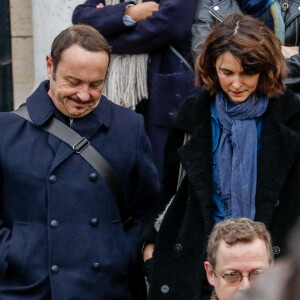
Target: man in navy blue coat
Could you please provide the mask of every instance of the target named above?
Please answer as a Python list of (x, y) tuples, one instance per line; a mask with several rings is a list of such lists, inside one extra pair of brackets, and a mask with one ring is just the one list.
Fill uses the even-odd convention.
[[(101, 95), (103, 85), (109, 63), (110, 49), (106, 41), (97, 30), (85, 25), (78, 25), (65, 30), (57, 36), (52, 45), (51, 55), (46, 56), (49, 81), (42, 82), (35, 92), (27, 99), (26, 106), (34, 125), (14, 113), (0, 113), (0, 122), (0, 296), (0, 300), (73, 300), (77, 299), (100, 300), (108, 300), (133, 299), (129, 283), (129, 273), (136, 258), (136, 249), (145, 212), (149, 208), (158, 188), (157, 174), (151, 159), (150, 144), (144, 131), (143, 118), (134, 112), (114, 104)], [(119, 181), (134, 220), (132, 229), (125, 232), (122, 227), (118, 206), (106, 181), (79, 155), (70, 147), (61, 140), (38, 127), (55, 117), (89, 140), (91, 144), (107, 161), (115, 172)]]
[[(124, 0), (116, 1), (121, 3), (114, 5), (107, 5), (111, 0), (88, 0), (77, 6), (73, 14), (73, 23), (78, 24), (82, 23), (91, 25), (102, 33), (111, 45), (113, 54), (149, 54), (147, 83), (148, 87), (148, 100), (141, 111), (145, 119), (146, 130), (153, 147), (154, 161), (158, 169), (160, 177), (162, 176), (164, 147), (167, 136), (166, 128), (170, 115), (175, 113), (179, 105), (187, 98), (195, 93), (193, 70), (187, 64), (193, 65), (191, 53), (191, 28), (194, 18), (198, 0), (168, 0), (144, 1), (135, 5), (136, 1), (128, 1)], [(133, 22), (128, 21), (129, 15)]]

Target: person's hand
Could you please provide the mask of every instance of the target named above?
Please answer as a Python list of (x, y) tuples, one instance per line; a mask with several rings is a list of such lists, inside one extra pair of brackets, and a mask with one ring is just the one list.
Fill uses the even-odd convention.
[(159, 4), (153, 1), (148, 1), (150, 2), (145, 2), (141, 3), (131, 6), (129, 6), (126, 8), (125, 15), (129, 15), (135, 22), (138, 22), (152, 15), (152, 13), (159, 10)]
[(96, 7), (97, 8), (103, 8), (104, 6), (104, 4), (103, 3), (99, 3)]
[(283, 55), (284, 55), (285, 59), (289, 59), (290, 57), (294, 55), (299, 54), (299, 46), (281, 46), (281, 50)]
[(143, 254), (143, 258), (144, 262), (149, 259), (152, 258), (154, 250), (154, 244), (152, 243), (148, 244), (147, 244), (144, 249)]

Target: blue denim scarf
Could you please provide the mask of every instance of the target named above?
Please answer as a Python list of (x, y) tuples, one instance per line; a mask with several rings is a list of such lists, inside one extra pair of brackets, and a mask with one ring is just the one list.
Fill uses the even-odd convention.
[(216, 153), (221, 197), (224, 202), (228, 217), (238, 218), (241, 217), (247, 217), (253, 220), (255, 213), (255, 203), (257, 174), (257, 131), (255, 118), (262, 116), (266, 110), (269, 102), (268, 97), (257, 97), (253, 94), (244, 102), (236, 106), (223, 92), (216, 93), (216, 109), (222, 129), (218, 148)]

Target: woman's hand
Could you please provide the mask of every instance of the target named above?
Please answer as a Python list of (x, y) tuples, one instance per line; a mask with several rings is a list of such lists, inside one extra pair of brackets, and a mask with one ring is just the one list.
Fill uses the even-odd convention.
[(143, 254), (143, 258), (144, 262), (149, 259), (152, 258), (154, 250), (154, 244), (152, 243), (148, 244), (147, 244), (144, 249)]
[(299, 46), (281, 46), (281, 50), (283, 55), (284, 55), (285, 59), (289, 59), (290, 57), (294, 55), (299, 54)]

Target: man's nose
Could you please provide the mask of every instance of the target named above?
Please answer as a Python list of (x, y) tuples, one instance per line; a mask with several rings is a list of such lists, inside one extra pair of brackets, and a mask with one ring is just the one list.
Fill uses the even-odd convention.
[(245, 276), (242, 278), (242, 280), (239, 286), (239, 290), (242, 291), (240, 290), (245, 290), (249, 288), (250, 286), (250, 284), (249, 277)]
[(89, 88), (88, 86), (81, 86), (79, 91), (78, 91), (77, 95), (80, 99), (82, 101), (88, 101), (90, 99)]

